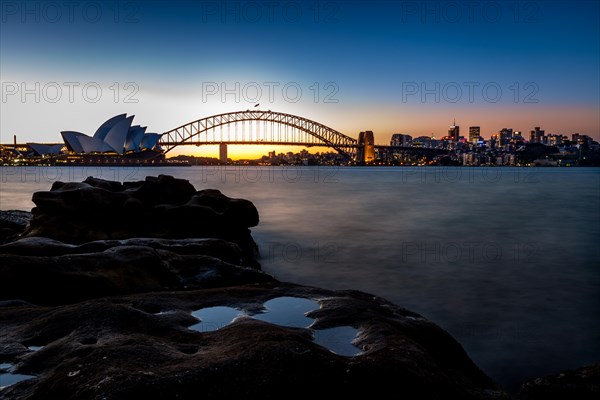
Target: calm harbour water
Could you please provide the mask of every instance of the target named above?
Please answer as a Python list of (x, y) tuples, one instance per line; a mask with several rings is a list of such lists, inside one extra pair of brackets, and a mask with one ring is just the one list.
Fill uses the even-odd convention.
[(80, 181), (89, 175), (112, 180), (141, 180), (148, 175), (167, 174), (190, 180), (197, 189), (216, 188), (229, 196), (249, 199), (257, 206), (262, 221), (252, 232), (260, 247), (263, 269), (281, 280), (334, 289), (357, 289), (375, 294), (424, 315), (450, 332), (462, 345), (476, 363), (507, 390), (514, 391), (522, 380), (600, 361), (600, 169), (516, 168), (453, 168), (254, 167), (223, 167), (97, 168), (69, 167), (1, 168), (0, 209), (31, 209), (31, 194), (38, 190), (48, 190), (53, 180)]

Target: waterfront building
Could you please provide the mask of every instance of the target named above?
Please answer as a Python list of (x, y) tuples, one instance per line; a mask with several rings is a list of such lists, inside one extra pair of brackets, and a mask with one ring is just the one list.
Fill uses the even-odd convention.
[(456, 125), (455, 120), (453, 121), (453, 125), (451, 125), (449, 130), (448, 133), (448, 137), (449, 137), (455, 142), (457, 142), (459, 138), (460, 132), (460, 127)]
[(412, 138), (410, 135), (406, 134), (396, 133), (397, 134), (393, 134), (390, 142), (390, 146), (394, 146), (409, 147), (412, 143)]
[(543, 139), (545, 132), (545, 131), (540, 129), (540, 127), (535, 127), (534, 130), (530, 131), (530, 137), (529, 141), (532, 143), (543, 143)]
[(146, 133), (146, 128), (139, 125), (131, 126), (134, 116), (127, 117), (127, 114), (120, 114), (104, 122), (96, 131), (93, 136), (89, 136), (83, 133), (75, 131), (63, 131), (60, 133), (69, 152), (81, 154), (102, 153), (114, 153), (121, 155), (128, 153), (137, 153), (148, 150), (152, 150), (156, 148), (160, 137), (158, 133)]
[(481, 133), (480, 126), (473, 126), (469, 127), (469, 142), (476, 144), (479, 140), (480, 135)]
[(499, 132), (499, 142), (501, 146), (506, 145), (512, 140), (513, 136), (513, 129), (511, 128), (502, 128)]

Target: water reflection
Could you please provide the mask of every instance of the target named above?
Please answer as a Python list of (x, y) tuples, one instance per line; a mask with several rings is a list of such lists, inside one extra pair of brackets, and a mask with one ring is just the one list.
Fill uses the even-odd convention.
[[(263, 304), (264, 309), (262, 313), (250, 315), (235, 308), (224, 306), (219, 306), (199, 309), (192, 312), (193, 316), (201, 320), (198, 324), (190, 326), (190, 329), (205, 332), (215, 331), (232, 323), (238, 317), (244, 315), (255, 319), (282, 326), (300, 328), (308, 328), (315, 320), (308, 318), (305, 314), (320, 307), (318, 302), (304, 298), (283, 296), (269, 300)], [(358, 333), (358, 329), (348, 326), (343, 326), (320, 330), (313, 330), (313, 338), (316, 343), (339, 355), (352, 356), (360, 354), (360, 350), (352, 344)]]
[(13, 366), (12, 364), (4, 363), (0, 365), (0, 390), (17, 383), (25, 380), (35, 378), (35, 376), (19, 374), (12, 373)]
[(217, 306), (215, 307), (204, 308), (192, 312), (192, 315), (200, 320), (200, 322), (190, 327), (190, 329), (202, 332), (208, 332), (217, 330), (228, 325), (237, 317), (245, 314), (244, 312), (231, 307), (223, 306)]
[(306, 328), (310, 326), (314, 320), (305, 316), (306, 313), (319, 308), (319, 304), (315, 301), (303, 298), (291, 297), (279, 297), (270, 300), (264, 303), (265, 310), (263, 313), (253, 315), (254, 318), (260, 320), (283, 326), (291, 327)]

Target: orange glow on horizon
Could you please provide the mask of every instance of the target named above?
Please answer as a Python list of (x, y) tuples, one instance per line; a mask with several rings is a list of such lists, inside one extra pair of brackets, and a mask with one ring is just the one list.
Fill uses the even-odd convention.
[[(283, 145), (228, 145), (228, 158), (234, 160), (241, 160), (246, 159), (253, 160), (258, 159), (272, 151), (276, 151), (276, 154), (291, 152), (296, 154), (306, 149), (309, 153), (326, 152), (333, 152), (333, 149), (326, 147), (282, 146)], [(177, 147), (166, 154), (167, 158), (183, 155), (189, 156), (219, 158), (219, 145), (202, 145), (200, 146), (188, 145)]]

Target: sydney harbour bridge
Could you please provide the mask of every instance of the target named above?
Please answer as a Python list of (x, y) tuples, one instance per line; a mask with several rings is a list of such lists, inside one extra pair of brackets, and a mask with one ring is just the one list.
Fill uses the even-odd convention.
[[(257, 110), (246, 110), (213, 115), (190, 122), (161, 134), (150, 134), (157, 136), (161, 155), (163, 155), (180, 146), (220, 145), (220, 160), (227, 160), (227, 145), (276, 145), (314, 147), (325, 147), (335, 150), (347, 160), (358, 163), (370, 163), (383, 156), (389, 158), (399, 154), (403, 155), (431, 157), (442, 154), (447, 154), (446, 150), (430, 148), (376, 145), (372, 131), (360, 132), (357, 140), (323, 124), (303, 117), (281, 112)], [(14, 143), (1, 145), (3, 151), (9, 150), (24, 153), (33, 145), (40, 149), (39, 144), (18, 144), (15, 136)], [(59, 149), (63, 146), (59, 143), (41, 144), (42, 148)], [(124, 118), (125, 113), (108, 121), (105, 124), (119, 117)], [(123, 155), (123, 149), (117, 153)], [(92, 138), (86, 140), (97, 140)]]
[(220, 114), (207, 117), (186, 124), (162, 134), (159, 144), (166, 153), (178, 146), (187, 145), (221, 145), (221, 153), (228, 145), (297, 145), (307, 147), (319, 146), (333, 149), (348, 159), (361, 163), (374, 161), (376, 151), (382, 152), (432, 156), (447, 153), (445, 150), (425, 148), (375, 145), (372, 131), (360, 132), (358, 139), (353, 138), (325, 125), (303, 117), (280, 112), (256, 110), (246, 110)]

